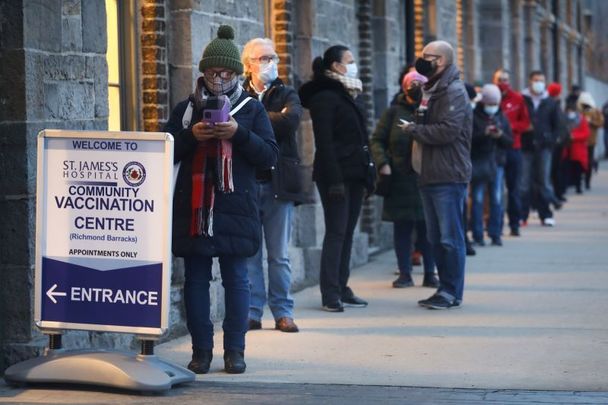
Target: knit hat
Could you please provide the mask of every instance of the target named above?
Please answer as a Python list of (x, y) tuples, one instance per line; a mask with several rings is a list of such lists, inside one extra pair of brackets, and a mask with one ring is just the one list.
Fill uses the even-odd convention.
[(234, 31), (232, 27), (227, 25), (221, 25), (217, 32), (217, 38), (211, 41), (206, 47), (203, 53), (202, 59), (199, 63), (199, 71), (203, 72), (206, 69), (219, 67), (229, 69), (235, 72), (239, 75), (243, 73), (243, 65), (240, 59), (240, 53), (233, 41), (234, 37)]
[(426, 83), (428, 80), (428, 78), (422, 75), (416, 71), (414, 70), (404, 75), (402, 82), (402, 87), (404, 90), (410, 87), (411, 82), (414, 81), (418, 81), (422, 84)]
[(562, 91), (562, 87), (559, 83), (553, 82), (554, 83), (550, 83), (547, 87), (547, 90), (548, 94), (552, 97), (556, 97), (560, 95)]
[(501, 92), (499, 88), (493, 84), (485, 84), (482, 89), (481, 94), (482, 95), (481, 100), (482, 103), (488, 105), (496, 105), (500, 104), (501, 98)]

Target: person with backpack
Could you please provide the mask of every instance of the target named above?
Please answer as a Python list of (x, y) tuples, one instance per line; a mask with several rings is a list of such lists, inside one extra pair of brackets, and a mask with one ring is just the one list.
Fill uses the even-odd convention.
[[(164, 130), (174, 135), (174, 162), (180, 164), (174, 191), (172, 248), (175, 255), (184, 258), (185, 271), (184, 298), (188, 330), (191, 334), (193, 354), (188, 368), (198, 374), (208, 373), (213, 354), (213, 324), (210, 318), (210, 286), (213, 258), (218, 256), (225, 295), (224, 342), (224, 366), (227, 373), (243, 373), (246, 368), (244, 356), (250, 296), (247, 268), (247, 257), (254, 255), (260, 248), (260, 224), (258, 212), (258, 190), (255, 175), (257, 169), (268, 169), (276, 163), (278, 151), (270, 121), (263, 105), (248, 95), (240, 85), (239, 78), (243, 71), (239, 50), (233, 42), (234, 32), (230, 26), (219, 26), (217, 37), (208, 44), (199, 63), (199, 70), (203, 75), (196, 80), (194, 94), (174, 108)], [(216, 120), (226, 114), (225, 122)]]

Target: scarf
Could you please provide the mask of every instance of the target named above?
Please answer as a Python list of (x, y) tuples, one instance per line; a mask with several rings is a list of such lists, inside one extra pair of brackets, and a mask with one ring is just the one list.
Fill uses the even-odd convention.
[(351, 96), (351, 97), (355, 98), (362, 93), (362, 81), (359, 79), (355, 79), (344, 76), (330, 70), (325, 70), (324, 74), (329, 78), (339, 81), (345, 87), (347, 91)]
[[(215, 199), (215, 187), (221, 192), (228, 193), (234, 191), (232, 164), (232, 144), (230, 140), (220, 140), (212, 139), (204, 142), (199, 142), (193, 157), (192, 166), (191, 224), (190, 231), (190, 236), (213, 236), (213, 214)], [(197, 88), (195, 92), (195, 104), (201, 106), (200, 110), (204, 110), (206, 102), (210, 94), (199, 77)], [(242, 93), (242, 88), (239, 82), (231, 94), (227, 94), (231, 103), (231, 107), (235, 105)]]

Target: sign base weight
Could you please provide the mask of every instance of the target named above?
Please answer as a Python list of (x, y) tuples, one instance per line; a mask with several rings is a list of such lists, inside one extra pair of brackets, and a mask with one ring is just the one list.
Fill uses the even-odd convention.
[(195, 374), (189, 370), (161, 359), (154, 355), (131, 354), (122, 352), (81, 350), (76, 351), (50, 350), (46, 355), (18, 363), (8, 368), (5, 372), (4, 379), (10, 384), (47, 383), (81, 384), (108, 387), (145, 392), (169, 390), (173, 385), (195, 381)]

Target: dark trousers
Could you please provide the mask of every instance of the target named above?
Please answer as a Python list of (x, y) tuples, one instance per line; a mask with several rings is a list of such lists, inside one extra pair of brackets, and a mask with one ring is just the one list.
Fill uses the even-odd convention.
[(411, 244), (413, 230), (416, 229), (417, 244), (423, 257), (424, 270), (425, 274), (432, 275), (435, 269), (435, 264), (431, 246), (427, 238), (425, 220), (420, 220), (416, 221), (412, 220), (394, 221), (394, 230), (393, 234), (394, 240), (394, 248), (397, 259), (398, 268), (402, 276), (406, 277), (410, 276), (412, 271), (411, 254)]
[(563, 197), (566, 191), (567, 186), (564, 174), (564, 168), (565, 162), (562, 158), (563, 151), (563, 147), (559, 146), (554, 147), (553, 155), (551, 172), (551, 176), (555, 195), (558, 199)]
[(347, 286), (350, 273), (350, 262), (354, 230), (355, 230), (361, 209), (364, 192), (364, 184), (350, 183), (345, 184), (345, 198), (330, 198), (328, 191), (329, 185), (317, 181), (317, 187), (320, 195), (324, 213), (325, 231), (321, 256), (320, 285), (323, 305), (333, 303), (344, 298), (352, 296), (352, 291)]
[(508, 193), (507, 211), (510, 229), (515, 230), (519, 229), (519, 223), (521, 219), (521, 214), (522, 206), (520, 194), (520, 184), (522, 172), (522, 154), (520, 149), (509, 149), (506, 154), (505, 175), (506, 185)]
[[(592, 175), (592, 171), (594, 170), (596, 164), (595, 159), (595, 152), (594, 154), (595, 145), (592, 145), (588, 146), (588, 167), (585, 173), (585, 187), (590, 190), (590, 184)], [(608, 134), (605, 134), (605, 136), (608, 136)]]

